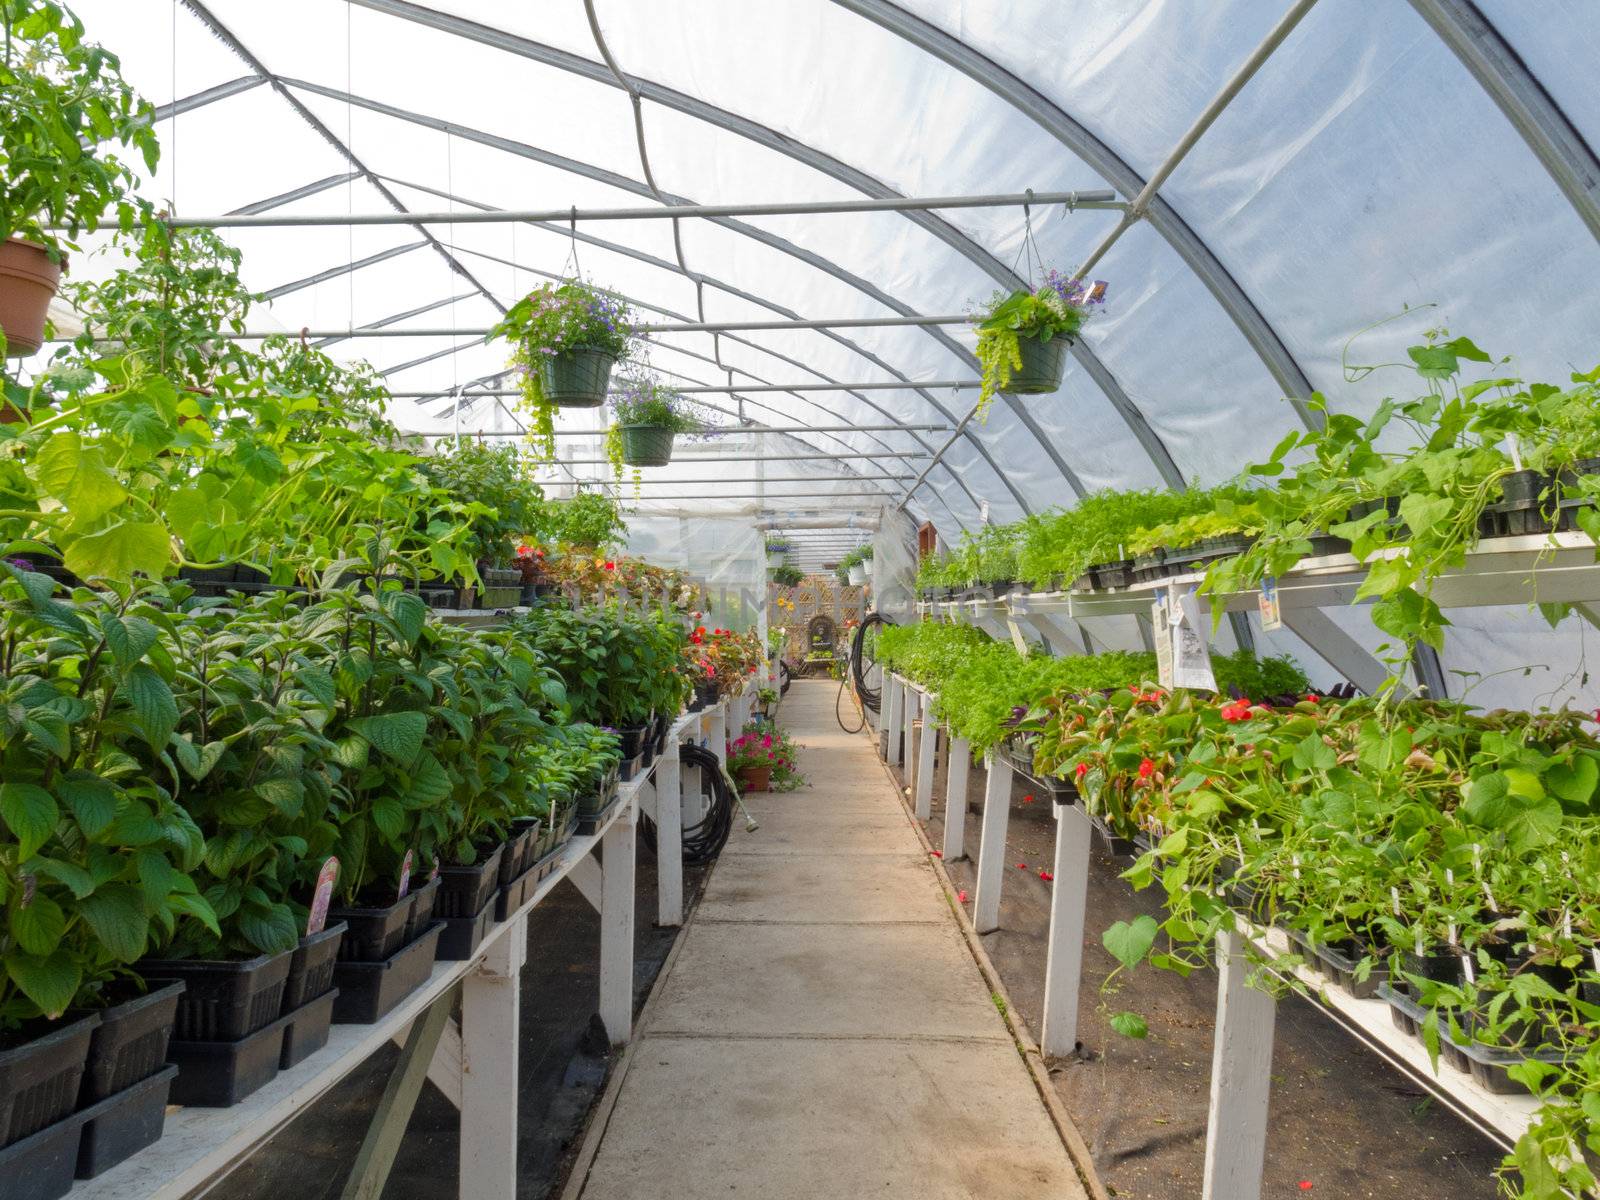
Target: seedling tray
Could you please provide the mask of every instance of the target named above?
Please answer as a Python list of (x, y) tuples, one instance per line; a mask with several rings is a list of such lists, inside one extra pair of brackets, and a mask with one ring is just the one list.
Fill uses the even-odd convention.
[(186, 985), (182, 981), (156, 982), (147, 993), (102, 1010), (99, 1023), (93, 1030), (78, 1103), (80, 1107), (91, 1105), (121, 1092), (159, 1071), (166, 1062), (167, 1046), (172, 1037), (179, 998)]
[(85, 1180), (94, 1178), (158, 1141), (163, 1132), (166, 1109), (172, 1084), (180, 1069), (175, 1065), (167, 1065), (156, 1073), (80, 1112), (75, 1118), (83, 1121), (81, 1138), (76, 1157), (76, 1178)]
[(443, 922), (435, 922), (418, 938), (383, 961), (374, 963), (341, 962), (336, 969), (334, 980), (339, 993), (333, 1007), (333, 1023), (373, 1023), (386, 1014), (427, 979), (434, 963), (438, 940), (444, 928)]
[(0, 1053), (0, 1145), (10, 1146), (46, 1129), (73, 1112), (76, 1106), (93, 1031), (100, 1022), (99, 1014), (89, 1014), (24, 1044)]
[(66, 1117), (0, 1150), (0, 1179), (5, 1181), (5, 1200), (58, 1200), (70, 1191), (75, 1172), (86, 1114), (78, 1113)]
[(172, 1101), (181, 1105), (224, 1108), (235, 1105), (275, 1078), (278, 1072), (286, 1027), (294, 1017), (277, 1017), (264, 1027), (236, 1040), (174, 1040), (169, 1047), (169, 1057), (180, 1069), (172, 1089)]
[(507, 848), (502, 844), (478, 862), (469, 866), (457, 865), (442, 865), (439, 874), (439, 889), (433, 913), (438, 917), (451, 918), (475, 917), (492, 898), (499, 883), (500, 861)]
[(330, 988), (308, 1002), (295, 1011), (286, 1015), (287, 1021), (280, 1060), (280, 1069), (288, 1070), (322, 1049), (328, 1042), (334, 1006), (339, 994), (337, 988)]
[(283, 993), (291, 963), (292, 950), (276, 955), (263, 955), (247, 960), (145, 960), (137, 967), (146, 978), (179, 979), (187, 984), (177, 1006), (173, 1039), (188, 1042), (234, 1041), (262, 1029), (281, 1015)]
[(472, 917), (447, 917), (442, 919), (443, 929), (438, 940), (436, 955), (437, 961), (458, 961), (470, 958), (482, 941), (488, 929), (495, 919), (496, 899), (492, 898)]
[(407, 942), (408, 923), (418, 893), (411, 893), (390, 905), (379, 907), (352, 907), (331, 909), (327, 919), (344, 923), (348, 928), (340, 943), (338, 957), (340, 962), (382, 962)]
[(291, 957), (291, 963), (285, 987), (281, 1012), (286, 1016), (330, 990), (341, 941), (347, 928), (344, 922), (338, 922), (307, 938), (303, 938)]
[(432, 925), (441, 885), (437, 876), (411, 892), (412, 906), (408, 915), (404, 935), (391, 951), (412, 942)]
[(532, 865), (515, 879), (501, 888), (496, 902), (495, 913), (495, 921), (505, 921), (514, 912), (524, 904), (536, 885), (539, 877), (537, 865)]
[(594, 833), (609, 817), (612, 812), (622, 801), (621, 795), (612, 797), (604, 806), (595, 812), (579, 814), (576, 831), (580, 836)]

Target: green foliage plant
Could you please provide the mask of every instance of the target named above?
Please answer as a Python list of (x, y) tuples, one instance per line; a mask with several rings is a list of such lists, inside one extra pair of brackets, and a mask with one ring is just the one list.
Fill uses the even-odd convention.
[(1070, 279), (1051, 268), (1044, 284), (1034, 291), (1021, 290), (994, 296), (978, 325), (977, 355), (981, 366), (981, 384), (977, 418), (984, 421), (994, 395), (1008, 387), (1014, 370), (1022, 366), (1020, 339), (1029, 338), (1041, 342), (1075, 335), (1088, 317), (1092, 305), (1099, 304), (1103, 289), (1087, 290), (1079, 280)]

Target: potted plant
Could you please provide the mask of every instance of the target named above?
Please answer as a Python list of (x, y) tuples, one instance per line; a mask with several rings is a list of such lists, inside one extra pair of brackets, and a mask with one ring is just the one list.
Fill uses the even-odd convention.
[(784, 563), (770, 568), (769, 573), (771, 582), (780, 587), (792, 587), (799, 586), (803, 581), (805, 575), (796, 567)]
[(604, 403), (612, 368), (629, 353), (631, 311), (626, 302), (575, 279), (541, 285), (515, 304), (489, 334), (513, 342), (511, 365), (519, 370), (523, 404), (535, 421), (530, 436), (547, 457), (554, 454), (554, 413), (559, 407), (592, 408)]
[(849, 552), (840, 563), (840, 570), (844, 572), (843, 581), (847, 586), (860, 587), (868, 583), (868, 572), (867, 563), (872, 559), (872, 550), (870, 546), (863, 546)]
[(7, 35), (0, 63), (0, 285), (0, 325), (8, 355), (30, 355), (42, 344), (45, 312), (58, 284), (67, 249), (76, 249), (75, 237), (97, 228), (111, 206), (124, 224), (134, 219), (134, 206), (127, 192), (134, 179), (130, 166), (104, 148), (114, 145), (136, 148), (152, 172), (159, 156), (153, 109), (121, 77), (118, 57), (85, 40), (83, 26), (70, 11), (49, 0), (3, 0)]
[(1059, 389), (1065, 355), (1093, 305), (1102, 303), (1107, 285), (1098, 281), (1088, 286), (1051, 268), (1043, 285), (1034, 291), (1019, 290), (994, 297), (978, 325), (977, 354), (982, 368), (978, 420), (984, 419), (995, 392), (1006, 391), (1016, 394), (1047, 394)]
[(765, 551), (769, 567), (775, 570), (787, 564), (787, 557), (793, 547), (791, 542), (786, 538), (779, 536), (769, 536), (765, 542)]
[(748, 728), (740, 736), (727, 743), (727, 769), (733, 776), (742, 794), (770, 791), (774, 759), (771, 734), (756, 728)]
[(642, 374), (630, 374), (621, 378), (611, 390), (610, 400), (614, 418), (606, 436), (606, 452), (619, 480), (624, 466), (639, 468), (664, 466), (670, 462), (675, 435), (701, 432), (706, 427), (678, 392)]

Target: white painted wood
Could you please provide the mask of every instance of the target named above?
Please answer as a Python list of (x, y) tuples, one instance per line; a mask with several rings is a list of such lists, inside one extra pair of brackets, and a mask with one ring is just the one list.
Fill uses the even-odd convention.
[(1057, 829), (1053, 866), (1051, 912), (1040, 1045), (1044, 1055), (1059, 1057), (1070, 1055), (1075, 1049), (1086, 910), (1087, 881), (1092, 827), (1081, 806), (1056, 806)]
[[(459, 1109), (461, 1105), (461, 1074), (462, 1044), (459, 1024), (452, 1017), (442, 1031), (439, 1043), (428, 1069), (427, 1076), (453, 1106)], [(396, 1031), (390, 1040), (403, 1047), (411, 1026)]]
[(706, 733), (709, 748), (716, 754), (720, 762), (725, 766), (727, 759), (727, 743), (728, 726), (726, 700), (708, 712), (706, 723)]
[(657, 803), (654, 766), (652, 763), (652, 771), (649, 777), (644, 779), (641, 783), (637, 793), (637, 801), (640, 812), (655, 822), (657, 815)]
[(931, 818), (931, 802), (936, 752), (940, 732), (936, 719), (937, 695), (929, 694), (924, 696), (922, 708), (923, 713), (913, 794), (915, 814), (918, 819), (925, 822)]
[(603, 838), (603, 878), (602, 882), (599, 1013), (613, 1047), (630, 1041), (632, 1028), (635, 903), (635, 818), (631, 810), (613, 823)]
[(527, 918), (524, 913), (511, 920), (509, 930), (462, 981), (461, 1016), (461, 1128), (471, 1132), (459, 1157), (459, 1196), (485, 1200), (515, 1200), (517, 1179), (519, 1023), (521, 975), (527, 941)]
[(962, 738), (950, 738), (947, 752), (947, 786), (942, 853), (945, 862), (951, 862), (964, 856), (964, 835), (968, 789), (971, 767), (971, 754), (969, 740)]
[(1247, 986), (1249, 970), (1242, 934), (1229, 931), (1218, 935), (1219, 972), (1218, 997), (1202, 1200), (1260, 1200), (1267, 1127), (1276, 1003), (1268, 993)]
[(603, 901), (603, 874), (600, 863), (591, 855), (574, 864), (568, 875), (569, 880), (597, 912), (602, 911)]
[(902, 705), (901, 740), (901, 764), (906, 786), (910, 787), (914, 780), (915, 766), (915, 723), (922, 700), (920, 689), (908, 684)]
[(1284, 625), (1302, 638), (1310, 648), (1364, 693), (1373, 694), (1390, 678), (1388, 669), (1347, 633), (1323, 611), (1311, 608), (1283, 609), (1281, 614)]
[(901, 676), (890, 674), (886, 684), (885, 761), (893, 767), (901, 764), (901, 750), (899, 733), (903, 725), (903, 706), (905, 702), (906, 689)]
[(1002, 885), (1007, 856), (1006, 840), (1012, 787), (1012, 767), (1003, 757), (990, 753), (985, 756), (987, 779), (985, 792), (973, 919), (975, 929), (981, 934), (999, 928), (999, 913)]
[(658, 924), (664, 927), (680, 927), (683, 919), (682, 801), (680, 785), (681, 765), (678, 741), (669, 739), (666, 749), (656, 764), (654, 774), (656, 803), (658, 902)]

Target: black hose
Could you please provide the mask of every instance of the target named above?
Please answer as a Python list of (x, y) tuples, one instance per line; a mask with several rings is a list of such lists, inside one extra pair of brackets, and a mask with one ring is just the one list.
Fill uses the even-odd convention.
[[(714, 751), (686, 742), (679, 749), (681, 767), (702, 767), (701, 778), (707, 785), (710, 797), (708, 810), (702, 820), (682, 829), (682, 855), (685, 865), (702, 865), (713, 861), (725, 846), (731, 832), (734, 797), (720, 760)], [(655, 823), (646, 818), (642, 823), (641, 834), (646, 845), (655, 853), (657, 847)]]
[[(862, 731), (867, 723), (866, 710), (879, 711), (881, 700), (881, 691), (866, 685), (863, 662), (866, 630), (873, 624), (884, 625), (894, 624), (879, 613), (873, 612), (868, 614), (856, 630), (851, 645), (849, 673), (841, 675), (839, 689), (836, 695), (835, 708), (836, 721), (844, 732), (854, 734)], [(847, 680), (852, 682), (861, 707), (861, 721), (855, 728), (849, 728), (840, 712), (840, 705)]]

